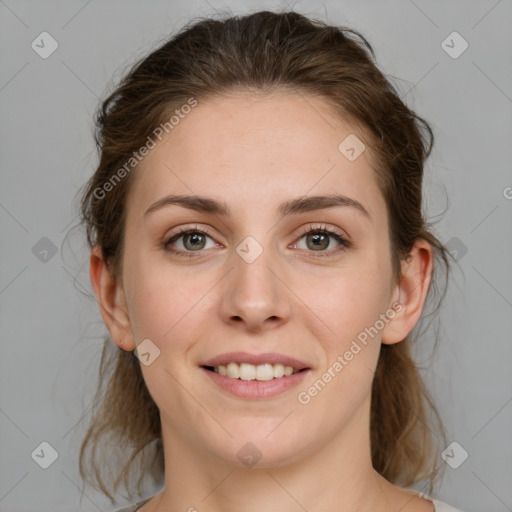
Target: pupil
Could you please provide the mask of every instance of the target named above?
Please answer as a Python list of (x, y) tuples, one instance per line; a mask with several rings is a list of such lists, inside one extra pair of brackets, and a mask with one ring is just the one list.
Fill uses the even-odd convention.
[[(328, 238), (326, 234), (317, 233), (317, 234), (312, 235), (313, 243), (314, 247), (317, 247), (324, 248), (328, 246)], [(327, 244), (325, 243), (327, 240)]]
[[(192, 247), (187, 247), (193, 249), (191, 250), (196, 250), (202, 248), (201, 244), (201, 240), (202, 235), (197, 233), (193, 233), (186, 236), (185, 241), (192, 241)], [(199, 241), (199, 246), (197, 245), (198, 243)], [(203, 244), (204, 246), (204, 242), (203, 240)]]

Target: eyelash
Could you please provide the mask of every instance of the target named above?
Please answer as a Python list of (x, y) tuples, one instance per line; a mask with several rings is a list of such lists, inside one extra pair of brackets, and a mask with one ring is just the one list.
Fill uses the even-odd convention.
[[(352, 243), (343, 237), (340, 233), (330, 230), (325, 225), (319, 226), (309, 226), (304, 229), (298, 240), (311, 233), (328, 235), (341, 244), (337, 248), (326, 251), (320, 251), (312, 256), (315, 257), (331, 257), (340, 251), (344, 251), (352, 247)], [(205, 251), (184, 251), (173, 248), (171, 244), (186, 234), (198, 233), (212, 238), (207, 231), (196, 226), (195, 228), (180, 228), (179, 232), (168, 239), (163, 244), (164, 249), (179, 256), (191, 259), (199, 256), (193, 253), (195, 252), (201, 253)], [(305, 251), (314, 253), (317, 251)]]

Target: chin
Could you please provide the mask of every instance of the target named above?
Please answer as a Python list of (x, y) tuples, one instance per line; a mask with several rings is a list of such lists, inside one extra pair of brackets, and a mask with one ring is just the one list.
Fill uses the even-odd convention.
[[(280, 423), (273, 418), (265, 422), (265, 428), (254, 428), (255, 419), (251, 419), (252, 427), (235, 429), (234, 426), (226, 428), (233, 437), (225, 436), (221, 446), (210, 446), (216, 457), (222, 459), (226, 464), (240, 468), (261, 469), (269, 469), (287, 465), (301, 458), (303, 450), (299, 450), (298, 447), (304, 447), (304, 436), (296, 437), (282, 425), (275, 427)], [(271, 424), (272, 428), (266, 428)]]

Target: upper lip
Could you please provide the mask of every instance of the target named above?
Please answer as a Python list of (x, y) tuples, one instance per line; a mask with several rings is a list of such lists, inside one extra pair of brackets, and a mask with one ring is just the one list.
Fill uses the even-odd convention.
[(208, 360), (199, 366), (208, 366), (215, 367), (221, 365), (226, 365), (231, 362), (251, 364), (257, 366), (267, 363), (274, 364), (283, 364), (283, 366), (291, 366), (293, 369), (298, 370), (309, 368), (307, 364), (295, 358), (276, 353), (267, 353), (253, 354), (245, 352), (231, 352), (222, 354)]

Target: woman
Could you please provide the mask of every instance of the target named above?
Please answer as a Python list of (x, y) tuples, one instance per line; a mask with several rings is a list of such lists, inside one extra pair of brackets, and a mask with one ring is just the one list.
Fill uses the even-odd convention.
[[(332, 27), (293, 12), (273, 13), (265, 11), (239, 18), (203, 20), (190, 25), (134, 66), (113, 94), (103, 103), (97, 118), (100, 162), (83, 195), (82, 212), (91, 248), (89, 275), (109, 334), (103, 353), (95, 412), (80, 453), (80, 474), (112, 500), (121, 482), (130, 491), (133, 469), (140, 485), (146, 475), (163, 484), (162, 492), (123, 510), (139, 512), (261, 510), (449, 512), (456, 509), (408, 487), (426, 482), (429, 494), (440, 475), (439, 454), (446, 446), (443, 429), (410, 353), (411, 337), (434, 287), (434, 269), (440, 264), (449, 272), (448, 252), (428, 229), (421, 208), (423, 165), (434, 143), (430, 126), (407, 107), (373, 61), (373, 50), (363, 36), (346, 28)], [(112, 485), (102, 473), (115, 448), (120, 458)], [(431, 428), (440, 444), (434, 447)]]

